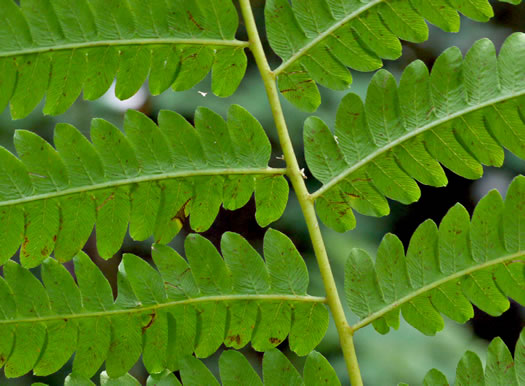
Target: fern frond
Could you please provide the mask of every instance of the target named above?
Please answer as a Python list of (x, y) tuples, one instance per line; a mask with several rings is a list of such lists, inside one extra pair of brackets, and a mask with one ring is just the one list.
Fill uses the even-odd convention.
[(304, 135), (306, 160), (313, 175), (325, 185), (311, 196), (317, 201), (318, 214), (324, 223), (340, 232), (351, 229), (356, 225), (352, 209), (366, 215), (383, 216), (389, 213), (388, 198), (407, 204), (417, 201), (421, 192), (414, 178), (425, 185), (442, 186), (447, 185), (447, 179), (439, 163), (461, 176), (471, 179), (480, 178), (483, 172), (482, 165), (501, 166), (504, 158), (503, 146), (519, 157), (525, 158), (525, 33), (514, 33), (505, 42), (497, 58), (493, 44), (487, 38), (476, 42), (463, 59), (459, 48), (450, 48), (437, 59), (430, 75), (425, 65), (419, 61), (414, 62), (404, 71), (398, 87), (393, 76), (383, 69), (373, 77), (364, 105), (356, 94), (349, 94), (343, 100), (337, 113), (335, 137), (323, 121), (315, 117), (306, 120)]
[(149, 76), (149, 86), (152, 94), (159, 94), (171, 86), (175, 90), (184, 90), (192, 87), (213, 70), (212, 91), (220, 96), (230, 96), (243, 78), (247, 62), (244, 50), (246, 43), (235, 40), (239, 17), (231, 0), (187, 0), (165, 1), (115, 0), (22, 0), (19, 7), (13, 0), (0, 0), (0, 12), (0, 111), (10, 101), (12, 118), (17, 119), (27, 116), (46, 95), (45, 114), (56, 115), (64, 113), (83, 91), (86, 99), (93, 100), (104, 94), (116, 76), (116, 97), (126, 99), (135, 94)]
[[(291, 362), (277, 348), (264, 353), (262, 364), (263, 380), (265, 385), (300, 385), (311, 386), (323, 384), (336, 386), (340, 384), (335, 371), (324, 357), (316, 351), (311, 352), (306, 359), (303, 371), (303, 378)], [(219, 359), (219, 369), (222, 386), (250, 385), (259, 386), (264, 384), (246, 358), (239, 352), (230, 350), (224, 352)], [(190, 385), (219, 385), (219, 383), (203, 363), (193, 357), (187, 357), (180, 373), (183, 384)]]
[(375, 264), (364, 250), (353, 250), (346, 264), (345, 287), (347, 301), (350, 307), (361, 319), (353, 328), (358, 329), (370, 323), (381, 333), (387, 333), (390, 327), (398, 328), (400, 310), (407, 322), (425, 334), (432, 335), (445, 326), (440, 313), (462, 324), (473, 317), (472, 304), (491, 315), (498, 316), (510, 307), (507, 297), (511, 297), (525, 306), (525, 177), (517, 176), (510, 186), (504, 203), (497, 190), (492, 191), (479, 202), (471, 219), (464, 207), (458, 204), (449, 210), (438, 228), (433, 221), (428, 220), (419, 226), (412, 237), (406, 255), (399, 239), (391, 233), (385, 236), (379, 247)]
[(196, 234), (188, 236), (185, 242), (186, 260), (169, 247), (161, 245), (153, 246), (153, 259), (159, 271), (132, 254), (125, 254), (118, 273), (118, 296), (114, 302), (110, 285), (92, 261), (82, 252), (74, 258), (78, 286), (64, 267), (53, 259), (47, 259), (42, 266), (42, 283), (25, 268), (10, 260), (4, 267), (5, 279), (0, 280), (0, 361), (7, 377), (18, 377), (33, 369), (35, 375), (47, 375), (59, 370), (75, 351), (73, 373), (90, 378), (105, 360), (107, 373), (112, 377), (123, 376), (141, 356), (145, 366), (150, 373), (158, 373), (166, 369), (177, 370), (186, 356), (193, 354), (202, 358), (210, 356), (223, 344), (238, 349), (250, 342), (256, 351), (268, 351), (288, 337), (291, 349), (299, 355), (308, 355), (324, 336), (328, 325), (328, 315), (324, 298), (307, 296), (306, 292), (309, 280), (306, 265), (290, 240), (278, 231), (268, 230), (264, 239), (265, 262), (246, 240), (236, 233), (225, 233), (220, 244), (224, 259), (208, 240)]
[[(378, 0), (356, 1), (326, 0), (291, 0), (268, 0), (266, 3), (265, 16), (269, 42), (275, 53), (281, 57), (283, 62), (274, 72), (278, 78), (280, 91), (290, 102), (301, 109), (311, 112), (316, 110), (321, 101), (316, 83), (332, 89), (341, 90), (348, 88), (352, 81), (352, 77), (347, 67), (360, 71), (371, 71), (382, 67), (382, 59), (396, 59), (401, 56), (402, 47), (399, 39), (414, 42), (422, 42), (428, 40), (428, 28), (425, 20), (449, 32), (458, 32), (460, 24), (459, 12), (475, 21), (488, 21), (493, 15), (492, 7), (487, 0), (462, 1), (428, 0)], [(513, 4), (519, 4), (521, 0), (507, 0)]]
[(227, 121), (207, 108), (197, 108), (194, 128), (181, 116), (171, 111), (160, 111), (159, 126), (137, 111), (127, 111), (124, 126), (126, 135), (108, 122), (100, 119), (93, 120), (91, 130), (92, 145), (73, 125), (57, 124), (54, 139), (56, 150), (42, 138), (28, 131), (18, 131), (15, 135), (15, 146), (20, 159), (0, 147), (0, 264), (4, 263), (21, 247), (20, 259), (24, 267), (35, 267), (53, 252), (58, 261), (70, 260), (84, 246), (96, 222), (98, 251), (103, 258), (110, 258), (119, 250), (129, 225), (129, 234), (136, 240), (145, 240), (153, 234), (157, 243), (168, 243), (178, 232), (185, 217), (189, 215), (190, 226), (197, 232), (208, 230), (222, 206), (233, 211), (245, 205), (255, 190), (257, 210), (256, 217), (262, 227), (280, 217), (287, 203), (288, 185), (282, 174), (285, 170), (268, 168), (271, 151), (271, 145), (263, 129), (256, 119), (240, 106), (235, 105), (230, 108)]
[[(101, 386), (141, 386), (140, 381), (128, 373), (119, 377), (111, 378), (105, 370), (100, 373), (99, 381)], [(175, 376), (170, 372), (171, 378), (166, 374), (149, 376), (148, 378), (147, 385), (163, 385), (176, 386), (180, 384)], [(85, 377), (72, 373), (65, 377), (64, 386), (95, 386), (95, 384), (89, 377)], [(165, 382), (163, 383), (151, 383), (153, 382)]]
[[(525, 380), (525, 330), (522, 331), (516, 345), (513, 359), (510, 351), (501, 338), (498, 337), (492, 340), (488, 348), (487, 358), (484, 370), (482, 362), (476, 353), (468, 351), (462, 357), (456, 369), (456, 378), (454, 384), (458, 386), (479, 385), (492, 385), (519, 386), (524, 384)], [(436, 369), (432, 369), (427, 373), (423, 382), (424, 386), (437, 385), (449, 385), (448, 381), (445, 375)]]
[[(313, 351), (306, 357), (302, 378), (290, 361), (279, 350), (275, 349), (265, 352), (262, 363), (264, 385), (295, 385), (316, 386), (323, 384), (334, 386), (341, 385), (335, 371), (327, 360), (320, 353)], [(234, 386), (243, 385), (258, 386), (263, 384), (257, 373), (246, 358), (241, 353), (231, 350), (226, 350), (221, 355), (219, 361), (220, 380), (223, 386)], [(194, 357), (189, 356), (181, 362), (180, 376), (184, 385), (220, 385), (216, 378), (204, 364)], [(163, 385), (178, 386), (182, 385), (171, 371), (167, 370), (161, 373), (149, 375), (146, 385)], [(116, 378), (110, 378), (106, 372), (101, 372), (100, 383), (103, 386), (115, 385), (138, 386), (139, 382), (129, 374)], [(65, 386), (75, 386), (80, 384), (84, 385), (94, 385), (88, 378), (84, 378), (71, 374), (66, 379)]]

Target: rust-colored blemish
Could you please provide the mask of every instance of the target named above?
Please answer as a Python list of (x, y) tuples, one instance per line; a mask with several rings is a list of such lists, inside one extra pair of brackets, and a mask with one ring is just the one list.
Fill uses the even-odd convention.
[(101, 209), (110, 201), (114, 199), (115, 195), (115, 193), (113, 192), (107, 197), (101, 205), (99, 205), (96, 209), (97, 212)]
[(188, 14), (189, 19), (198, 29), (203, 30), (205, 29), (198, 23), (197, 22), (194, 18), (190, 11), (187, 11), (187, 16)]
[(234, 342), (238, 344), (236, 345), (240, 345), (241, 341), (241, 339), (239, 335), (237, 334), (238, 335), (228, 336), (227, 339), (230, 343)]
[(150, 319), (148, 323), (148, 324), (143, 327), (142, 328), (142, 334), (144, 334), (148, 328), (152, 327), (151, 326), (154, 322), (156, 320), (157, 314), (156, 312), (152, 312), (154, 313), (150, 314)]

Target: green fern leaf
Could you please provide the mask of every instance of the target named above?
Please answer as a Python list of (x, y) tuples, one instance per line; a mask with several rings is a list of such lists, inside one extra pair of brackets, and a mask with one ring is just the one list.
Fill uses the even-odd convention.
[(180, 372), (182, 381), (183, 384), (196, 385), (203, 385), (220, 386), (219, 382), (216, 379), (209, 369), (200, 361), (194, 357), (190, 356), (184, 359), (184, 361)]
[[(349, 2), (330, 0), (291, 0), (270, 0), (266, 2), (265, 15), (269, 42), (273, 50), (282, 58), (283, 62), (274, 72), (278, 79), (280, 91), (288, 100), (300, 109), (312, 112), (317, 109), (321, 101), (316, 83), (335, 90), (345, 90), (353, 81), (347, 67), (360, 71), (371, 71), (382, 67), (382, 59), (394, 60), (401, 56), (402, 47), (399, 39), (418, 43), (428, 40), (428, 28), (425, 20), (448, 32), (459, 32), (460, 18), (458, 12), (476, 21), (487, 22), (493, 15), (492, 7), (487, 0), (478, 0), (470, 2), (460, 1), (428, 0), (393, 0), (353, 1)], [(519, 4), (521, 0), (515, 0), (512, 4)]]
[(219, 360), (219, 365), (221, 381), (223, 386), (244, 384), (248, 385), (261, 386), (263, 385), (259, 377), (255, 371), (250, 365), (248, 361), (241, 353), (229, 349), (222, 354)]
[[(525, 379), (525, 331), (522, 331), (517, 342), (513, 359), (511, 353), (501, 338), (497, 337), (489, 344), (485, 369), (478, 355), (468, 350), (457, 364), (455, 384), (459, 386), (472, 385), (502, 385), (517, 386), (522, 384)], [(424, 381), (424, 385), (449, 384), (445, 375), (436, 369), (432, 369), (426, 375)]]
[(95, 384), (88, 378), (83, 377), (75, 374), (70, 374), (65, 378), (64, 385), (65, 386), (94, 386)]
[(503, 146), (525, 160), (525, 112), (522, 107), (525, 93), (525, 34), (517, 33), (507, 38), (497, 58), (492, 43), (486, 39), (476, 42), (463, 59), (459, 50), (453, 47), (444, 52), (436, 61), (430, 75), (425, 65), (419, 61), (413, 62), (404, 72), (398, 86), (392, 75), (383, 69), (373, 77), (364, 105), (356, 94), (349, 94), (342, 101), (337, 114), (335, 136), (323, 121), (313, 116), (306, 120), (304, 135), (306, 160), (313, 174), (325, 185), (311, 196), (317, 201), (317, 209), (322, 222), (341, 233), (356, 226), (352, 209), (369, 216), (383, 216), (389, 213), (387, 197), (408, 205), (420, 198), (420, 190), (415, 180), (427, 185), (444, 186), (448, 182), (440, 163), (458, 175), (471, 179), (480, 178), (483, 172), (482, 165), (501, 166), (504, 158)]
[[(322, 339), (328, 327), (328, 313), (324, 304), (325, 298), (307, 296), (308, 275), (305, 263), (289, 239), (278, 231), (268, 229), (264, 241), (265, 261), (239, 234), (226, 233), (220, 242), (224, 259), (209, 241), (198, 235), (190, 235), (185, 242), (187, 261), (168, 246), (154, 245), (153, 255), (158, 271), (145, 261), (131, 254), (125, 254), (118, 271), (118, 297), (114, 300), (110, 285), (92, 261), (82, 252), (74, 258), (77, 284), (64, 267), (52, 259), (47, 259), (42, 266), (42, 282), (20, 265), (11, 261), (4, 266), (5, 278), (0, 280), (0, 359), (7, 377), (19, 377), (33, 369), (34, 374), (44, 376), (58, 371), (74, 353), (73, 372), (75, 377), (90, 378), (105, 361), (106, 371), (112, 379), (123, 376), (141, 356), (145, 366), (151, 374), (182, 369), (182, 376), (193, 367), (188, 356), (209, 357), (222, 345), (239, 349), (250, 343), (258, 351), (269, 351), (290, 336), (290, 348), (299, 355), (308, 355)], [(229, 366), (228, 373), (236, 369), (230, 362), (234, 358), (222, 360)], [(190, 372), (188, 377), (201, 377), (206, 375)], [(314, 362), (324, 362), (317, 357)]]
[(163, 1), (111, 0), (81, 0), (73, 2), (62, 0), (22, 0), (19, 7), (13, 0), (2, 0), (0, 18), (4, 21), (0, 27), (0, 85), (0, 111), (10, 101), (12, 118), (17, 119), (26, 117), (46, 95), (44, 114), (56, 115), (64, 113), (84, 90), (84, 99), (93, 100), (104, 94), (116, 76), (116, 96), (121, 99), (127, 99), (137, 92), (149, 76), (150, 92), (159, 94), (171, 86), (176, 90), (190, 89), (212, 71), (212, 91), (223, 98), (233, 93), (244, 76), (247, 62), (244, 50), (248, 43), (235, 40), (239, 17), (231, 0), (180, 0), (168, 2)]
[(439, 371), (435, 369), (431, 369), (426, 375), (423, 381), (423, 386), (442, 385), (449, 385), (447, 379), (445, 375)]
[[(255, 190), (257, 205), (256, 217), (263, 227), (281, 217), (288, 198), (288, 186), (282, 175), (285, 171), (267, 168), (271, 150), (269, 141), (258, 121), (240, 106), (231, 106), (226, 123), (220, 116), (205, 108), (199, 108), (196, 113), (195, 128), (178, 114), (166, 110), (159, 113), (159, 127), (143, 114), (133, 111), (127, 112), (124, 125), (125, 134), (108, 122), (100, 119), (93, 120), (91, 131), (92, 145), (73, 125), (57, 124), (54, 139), (56, 150), (39, 136), (27, 131), (16, 131), (15, 144), (20, 160), (4, 149), (0, 148), (0, 230), (0, 263), (4, 263), (21, 247), (20, 259), (24, 267), (36, 267), (53, 252), (58, 261), (67, 261), (77, 254), (86, 242), (96, 222), (98, 251), (103, 258), (110, 258), (118, 251), (128, 228), (132, 238), (142, 241), (153, 235), (158, 243), (168, 243), (178, 232), (185, 217), (189, 215), (192, 228), (200, 232), (207, 230), (213, 222), (221, 205), (231, 210), (245, 206)], [(272, 197), (271, 204), (266, 201), (267, 195)]]
[(116, 378), (110, 378), (106, 371), (103, 371), (100, 375), (100, 386), (116, 386), (120, 385), (125, 386), (138, 386), (142, 384), (135, 378), (129, 374), (126, 374), (120, 377)]
[[(341, 385), (334, 370), (326, 359), (318, 352), (312, 351), (306, 359), (303, 372), (304, 380), (299, 374), (292, 363), (279, 351), (275, 349), (265, 353), (263, 357), (263, 376), (265, 385), (299, 385), (312, 386), (322, 384), (334, 386)], [(223, 386), (249, 385), (259, 386), (263, 384), (260, 378), (249, 362), (241, 353), (231, 350), (226, 350), (221, 355), (219, 361), (220, 380)], [(183, 384), (188, 386), (199, 385), (219, 385), (218, 381), (209, 369), (199, 360), (192, 356), (188, 356), (183, 362), (180, 372)], [(146, 385), (173, 386), (182, 385), (169, 369), (150, 375), (147, 380)], [(128, 385), (132, 386), (141, 384), (129, 374), (111, 379), (105, 371), (100, 374), (100, 385)], [(64, 386), (94, 385), (89, 379), (81, 377), (73, 373), (67, 376)]]
[(462, 324), (473, 317), (472, 304), (491, 315), (498, 316), (510, 307), (507, 297), (511, 297), (521, 304), (525, 304), (525, 277), (524, 273), (525, 245), (525, 235), (522, 224), (525, 220), (525, 177), (519, 176), (510, 184), (505, 203), (497, 191), (492, 191), (478, 203), (471, 220), (465, 208), (458, 204), (451, 208), (438, 227), (430, 219), (419, 226), (412, 237), (406, 255), (399, 239), (391, 233), (385, 236), (379, 247), (375, 264), (364, 250), (353, 250), (347, 261), (345, 289), (349, 307), (362, 319), (353, 326), (356, 330), (370, 323), (381, 333), (387, 333), (390, 327), (398, 328), (400, 310), (407, 322), (425, 334), (432, 335), (445, 326), (440, 313)]
[[(311, 352), (306, 359), (303, 372), (304, 379), (289, 360), (278, 350), (274, 349), (265, 353), (263, 357), (263, 377), (265, 385), (317, 385), (321, 384), (334, 385), (341, 385), (334, 370), (323, 356), (315, 351)], [(244, 385), (263, 385), (260, 378), (243, 355), (238, 352), (227, 350), (220, 356), (219, 365), (221, 384), (225, 386)], [(219, 385), (215, 378), (202, 362), (193, 357), (188, 357), (181, 371), (181, 377), (184, 385)]]
[(179, 381), (175, 375), (171, 372), (168, 369), (163, 372), (158, 374), (151, 374), (148, 378), (146, 382), (146, 386), (179, 386), (181, 385)]

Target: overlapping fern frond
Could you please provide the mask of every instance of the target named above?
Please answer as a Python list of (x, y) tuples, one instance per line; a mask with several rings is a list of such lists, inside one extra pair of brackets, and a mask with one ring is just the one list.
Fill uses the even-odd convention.
[(389, 213), (388, 198), (407, 204), (419, 200), (420, 190), (415, 180), (430, 186), (444, 186), (448, 182), (440, 163), (458, 175), (471, 179), (480, 178), (483, 172), (482, 165), (501, 166), (504, 158), (503, 146), (519, 157), (525, 158), (525, 33), (516, 33), (507, 38), (497, 58), (492, 42), (486, 39), (476, 42), (463, 60), (460, 50), (454, 47), (447, 50), (437, 59), (430, 75), (425, 65), (419, 61), (414, 62), (404, 71), (398, 87), (393, 76), (382, 69), (372, 79), (364, 105), (356, 94), (349, 94), (343, 100), (338, 111), (334, 136), (324, 122), (313, 116), (306, 121), (304, 135), (306, 160), (314, 176), (325, 185), (313, 194), (319, 215), (323, 222), (334, 229), (343, 232), (356, 226), (352, 208), (365, 215), (383, 216)]
[[(334, 370), (326, 359), (319, 353), (314, 351), (309, 354), (305, 361), (302, 378), (291, 362), (279, 350), (270, 350), (263, 355), (262, 368), (264, 384), (269, 385), (293, 385), (316, 386), (324, 384), (332, 386), (341, 385)], [(258, 386), (263, 384), (259, 376), (244, 356), (237, 351), (227, 350), (222, 353), (219, 360), (220, 381), (223, 386), (234, 386), (243, 385)], [(206, 366), (196, 358), (189, 356), (181, 363), (180, 376), (184, 385), (199, 385), (220, 386), (219, 382)], [(102, 372), (100, 378), (100, 386), (139, 386), (140, 382), (129, 374), (116, 378), (110, 378), (106, 372)], [(150, 375), (146, 383), (148, 386), (159, 385), (180, 386), (181, 384), (175, 375), (170, 370), (161, 373)], [(94, 385), (89, 379), (70, 374), (66, 379), (65, 386)]]
[(390, 327), (398, 328), (400, 311), (407, 322), (425, 334), (432, 335), (445, 326), (440, 313), (462, 324), (474, 316), (472, 304), (491, 315), (498, 316), (509, 308), (508, 296), (525, 306), (525, 177), (517, 176), (509, 188), (504, 202), (497, 191), (492, 191), (479, 202), (471, 219), (467, 211), (459, 204), (450, 209), (438, 228), (433, 221), (428, 220), (419, 226), (412, 237), (406, 255), (401, 240), (391, 234), (385, 236), (379, 247), (375, 264), (365, 250), (353, 250), (347, 261), (345, 276), (345, 289), (347, 301), (350, 307), (361, 319), (353, 328), (360, 328), (371, 322), (380, 333), (387, 333)]
[[(486, 0), (463, 1), (429, 0), (377, 0), (355, 1), (329, 0), (290, 0), (269, 0), (266, 3), (265, 15), (269, 41), (273, 50), (282, 58), (283, 62), (274, 72), (278, 77), (280, 92), (293, 104), (306, 111), (315, 111), (321, 102), (320, 96), (316, 83), (332, 89), (344, 90), (352, 83), (352, 77), (347, 67), (360, 71), (371, 71), (382, 67), (382, 59), (396, 59), (401, 56), (402, 47), (399, 39), (414, 42), (422, 42), (428, 39), (428, 28), (425, 20), (448, 32), (458, 32), (460, 24), (459, 12), (473, 20), (485, 22), (493, 16), (492, 5)], [(509, 3), (519, 4), (522, 0), (502, 0)]]
[(116, 75), (116, 96), (123, 100), (132, 97), (149, 76), (149, 86), (152, 93), (159, 94), (171, 86), (176, 90), (186, 90), (201, 81), (211, 69), (213, 73), (212, 89), (218, 96), (227, 96), (233, 93), (244, 76), (247, 61), (244, 52), (245, 43), (234, 40), (239, 21), (237, 12), (231, 0), (178, 0), (174, 1), (108, 0), (20, 0), (20, 7), (12, 0), (0, 0), (0, 111), (10, 101), (12, 118), (24, 118), (46, 96), (44, 113), (54, 115), (64, 113), (82, 92), (85, 99), (94, 100), (106, 92)]
[(144, 240), (153, 235), (158, 243), (167, 243), (179, 232), (183, 218), (189, 215), (191, 228), (199, 232), (207, 230), (217, 216), (220, 206), (232, 210), (245, 206), (255, 190), (256, 220), (264, 227), (281, 216), (287, 201), (288, 185), (281, 170), (267, 168), (272, 148), (262, 127), (253, 116), (239, 106), (233, 105), (229, 111), (228, 122), (207, 108), (198, 108), (195, 117), (195, 129), (181, 115), (168, 111), (159, 112), (159, 127), (143, 114), (132, 110), (127, 113), (124, 125), (126, 135), (107, 121), (97, 119), (92, 122), (91, 143), (72, 125), (58, 124), (54, 139), (56, 150), (42, 138), (28, 131), (18, 131), (15, 135), (15, 144), (20, 160), (0, 147), (0, 263), (4, 263), (21, 247), (20, 260), (24, 267), (36, 267), (53, 252), (59, 261), (69, 260), (84, 246), (96, 223), (98, 251), (103, 258), (110, 258), (119, 250), (129, 225), (129, 234), (136, 240)]
[(328, 313), (322, 298), (308, 296), (306, 292), (309, 281), (306, 265), (290, 240), (278, 231), (268, 230), (264, 239), (264, 259), (238, 234), (226, 232), (221, 241), (222, 258), (211, 242), (196, 234), (188, 236), (185, 243), (186, 260), (169, 247), (160, 245), (153, 246), (153, 259), (159, 271), (137, 256), (126, 254), (119, 268), (117, 300), (113, 300), (111, 288), (101, 272), (83, 252), (75, 257), (75, 275), (79, 285), (62, 265), (49, 258), (42, 265), (42, 284), (30, 271), (11, 261), (4, 266), (4, 279), (0, 279), (0, 362), (7, 377), (18, 377), (32, 370), (37, 375), (49, 375), (61, 368), (75, 351), (73, 374), (90, 379), (104, 361), (107, 373), (113, 378), (123, 376), (141, 356), (147, 370), (153, 374), (180, 369), (186, 357), (194, 354), (202, 358), (210, 356), (223, 344), (238, 349), (250, 342), (255, 350), (264, 351), (272, 349), (288, 337), (290, 348), (299, 355), (308, 355), (322, 339), (328, 326)]
[[(519, 386), (525, 384), (525, 330), (523, 330), (516, 345), (513, 359), (510, 351), (502, 340), (498, 337), (491, 342), (488, 348), (486, 364), (484, 370), (482, 362), (476, 353), (469, 351), (466, 352), (458, 364), (456, 371), (456, 378), (454, 384), (458, 386), (481, 385), (492, 385)], [(445, 375), (436, 369), (432, 369), (427, 374), (423, 382), (423, 386), (440, 385), (450, 385)]]

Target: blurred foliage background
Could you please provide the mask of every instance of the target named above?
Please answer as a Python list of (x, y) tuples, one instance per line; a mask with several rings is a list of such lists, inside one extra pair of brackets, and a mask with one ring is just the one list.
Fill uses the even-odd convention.
[[(435, 337), (426, 337), (405, 323), (397, 330), (381, 337), (370, 325), (356, 333), (357, 351), (365, 385), (387, 385), (401, 383), (420, 384), (426, 372), (433, 367), (440, 368), (450, 380), (454, 379), (455, 367), (465, 350), (476, 351), (483, 359), (488, 341), (499, 335), (513, 349), (521, 329), (525, 326), (525, 310), (514, 302), (511, 308), (499, 318), (493, 318), (477, 310), (474, 320), (463, 326), (448, 321), (446, 328)], [(188, 92), (176, 93), (170, 90), (159, 96), (152, 97), (144, 86), (138, 94), (126, 101), (117, 100), (112, 89), (99, 101), (87, 102), (80, 98), (68, 112), (58, 117), (42, 116), (41, 106), (26, 119), (12, 121), (8, 109), (0, 115), (0, 144), (14, 152), (12, 137), (16, 129), (32, 130), (52, 142), (53, 128), (59, 122), (71, 123), (88, 136), (91, 118), (102, 117), (122, 128), (124, 113), (127, 109), (138, 109), (155, 120), (160, 109), (174, 110), (182, 114), (191, 122), (196, 106), (206, 106), (225, 116), (229, 105), (236, 103), (245, 107), (261, 121), (271, 139), (274, 152), (270, 166), (283, 167), (285, 162), (277, 159), (281, 154), (266, 94), (253, 59), (250, 56), (247, 74), (238, 91), (230, 98), (222, 99), (212, 95), (209, 77)], [(502, 169), (486, 168), (484, 177), (477, 181), (467, 181), (448, 172), (449, 184), (446, 188), (431, 188), (422, 186), (422, 198), (415, 204), (407, 206), (391, 202), (392, 214), (380, 219), (359, 216), (356, 230), (341, 235), (323, 227), (323, 232), (339, 288), (343, 288), (343, 266), (350, 249), (356, 247), (364, 248), (374, 254), (379, 242), (386, 232), (396, 233), (406, 245), (417, 226), (427, 218), (439, 222), (449, 208), (460, 201), (471, 213), (477, 201), (491, 189), (496, 188), (504, 195), (511, 178), (519, 173), (525, 174), (525, 162), (507, 154), (505, 165)], [(398, 78), (405, 67), (414, 59), (421, 59), (430, 67), (441, 52), (451, 46), (456, 45), (465, 53), (476, 40), (486, 37), (492, 40), (498, 50), (506, 36), (516, 31), (524, 31), (525, 4), (514, 6), (494, 1), (495, 16), (490, 23), (478, 23), (462, 18), (461, 31), (456, 34), (448, 34), (430, 25), (430, 39), (422, 44), (405, 43), (402, 57), (396, 61), (385, 63), (385, 67)], [(299, 204), (291, 192), (288, 208), (283, 217), (271, 226), (286, 233), (296, 244), (308, 264), (311, 281), (310, 295), (325, 295)], [(223, 210), (211, 229), (203, 235), (218, 245), (222, 234), (227, 231), (235, 231), (241, 234), (260, 250), (265, 229), (259, 228), (254, 219), (255, 206), (252, 199), (251, 203), (242, 209), (234, 212)], [(131, 252), (150, 260), (151, 239), (140, 244), (127, 238), (119, 254), (108, 261), (103, 261), (96, 253), (94, 233), (84, 249), (100, 267), (115, 288), (117, 269), (122, 253)], [(345, 366), (340, 350), (335, 326), (331, 324), (328, 333), (318, 349), (328, 358), (339, 374), (343, 384), (349, 384)], [(302, 140), (302, 125), (307, 115), (300, 112), (283, 99), (284, 110), (301, 167), (305, 167)], [(333, 127), (338, 103), (346, 92), (336, 92), (321, 88), (323, 104), (316, 113)], [(62, 385), (65, 377), (71, 370), (70, 362), (58, 374), (43, 378), (28, 376), (15, 380), (0, 379), (1, 385), (27, 385), (37, 381), (52, 385)], [(350, 90), (364, 97), (367, 85), (372, 75), (353, 71), (354, 82)], [(243, 350), (256, 369), (261, 369), (262, 354), (255, 352), (248, 347)], [(191, 231), (187, 224), (171, 245), (181, 253), (185, 235)], [(259, 26), (263, 27), (263, 0), (252, 0)], [(301, 370), (303, 359), (289, 352), (286, 340), (280, 346)], [(131, 372), (145, 384), (147, 374), (139, 362)], [(218, 375), (217, 361), (220, 351), (205, 361)], [(307, 183), (311, 192), (320, 185), (307, 173)], [(279, 63), (277, 57), (270, 53), (270, 61), (275, 68)], [(238, 38), (246, 39), (241, 20)], [(350, 322), (356, 317), (347, 309)], [(98, 383), (98, 376), (92, 379)], [(271, 52), (266, 42), (267, 52)]]

